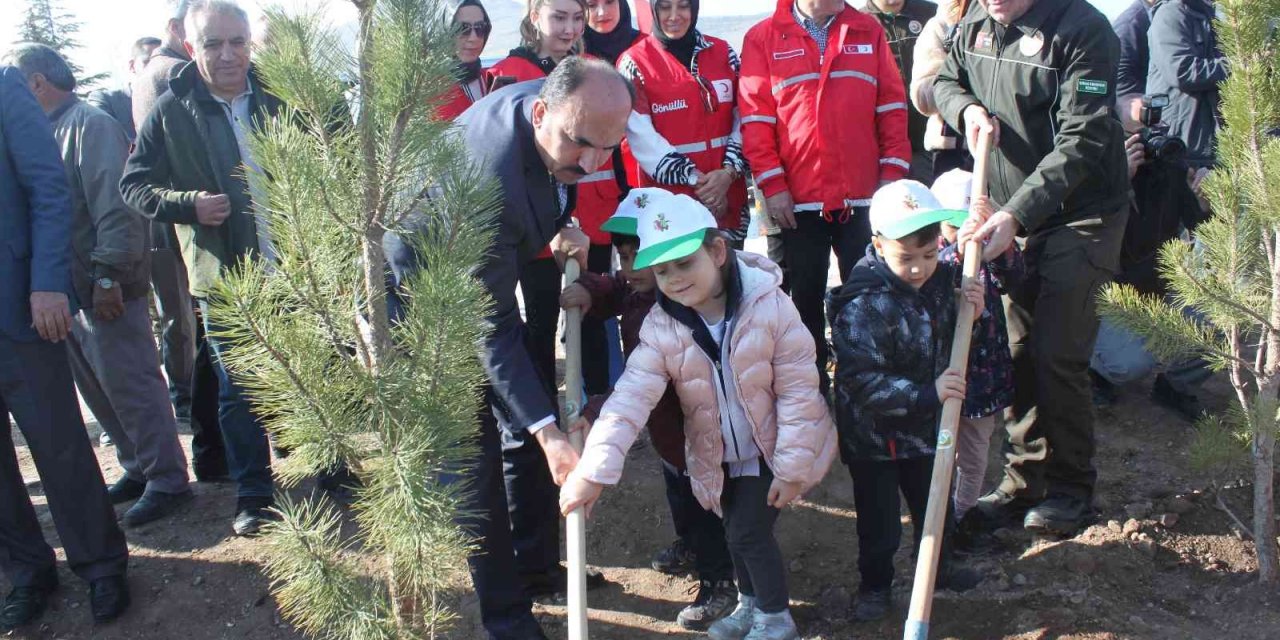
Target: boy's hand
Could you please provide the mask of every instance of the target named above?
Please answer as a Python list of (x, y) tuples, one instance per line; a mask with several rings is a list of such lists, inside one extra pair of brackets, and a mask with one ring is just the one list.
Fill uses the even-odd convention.
[(973, 278), (963, 285), (961, 292), (963, 296), (969, 303), (973, 305), (975, 318), (980, 316), (985, 305), (985, 288), (981, 278)]
[(560, 306), (564, 309), (581, 308), (583, 313), (587, 313), (591, 306), (591, 294), (580, 284), (575, 282), (565, 287), (560, 298)]
[(603, 490), (603, 485), (586, 480), (576, 476), (571, 476), (563, 486), (560, 492), (559, 503), (562, 515), (566, 516), (580, 506), (584, 507), (586, 517), (590, 518), (594, 505), (599, 498)]
[(767, 504), (775, 508), (780, 509), (784, 508), (798, 497), (801, 491), (801, 483), (797, 482), (788, 482), (775, 477), (772, 482), (767, 497)]
[(953, 369), (948, 369), (939, 377), (935, 383), (935, 388), (940, 402), (944, 403), (950, 399), (964, 400), (966, 393), (966, 383), (963, 372)]
[(965, 227), (971, 223), (975, 225), (975, 228), (982, 225), (996, 212), (989, 196), (983, 195), (971, 199), (969, 214)]

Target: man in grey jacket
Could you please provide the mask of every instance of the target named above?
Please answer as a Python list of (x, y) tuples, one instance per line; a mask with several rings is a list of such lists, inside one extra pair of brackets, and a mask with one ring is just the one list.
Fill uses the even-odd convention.
[(1193, 168), (1211, 168), (1214, 164), (1214, 148), (1218, 123), (1219, 95), (1218, 85), (1228, 77), (1228, 62), (1219, 49), (1213, 25), (1215, 14), (1213, 3), (1206, 0), (1161, 0), (1151, 8), (1151, 24), (1148, 35), (1150, 61), (1147, 88), (1147, 94), (1168, 94), (1171, 103), (1163, 112), (1163, 120), (1169, 124), (1169, 134), (1185, 141), (1188, 147), (1187, 162)]
[(138, 500), (123, 516), (125, 526), (136, 526), (164, 517), (191, 498), (185, 459), (152, 336), (148, 301), (149, 267), (145, 219), (125, 205), (118, 186), (129, 148), (123, 129), (109, 115), (75, 98), (75, 77), (64, 59), (55, 50), (40, 44), (21, 44), (8, 55), (9, 61), (21, 70), (38, 102), (53, 124), (73, 200), (72, 241), (72, 284), (81, 307), (72, 320), (68, 348), (73, 375), (84, 399), (114, 444), (124, 475), (107, 490), (113, 503)]

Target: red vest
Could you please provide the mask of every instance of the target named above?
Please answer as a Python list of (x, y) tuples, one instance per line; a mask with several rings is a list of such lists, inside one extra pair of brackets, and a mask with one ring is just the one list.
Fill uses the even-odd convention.
[[(703, 35), (712, 45), (697, 54), (699, 76), (706, 82), (710, 92), (653, 36), (642, 39), (626, 53), (639, 68), (654, 128), (681, 153), (693, 161), (700, 172), (706, 173), (723, 168), (729, 137), (732, 133), (737, 93), (737, 76), (730, 64), (729, 47), (725, 41)], [(722, 229), (739, 229), (741, 221), (741, 212), (747, 201), (746, 179), (741, 177), (731, 185), (728, 194), (728, 208), (724, 216), (718, 220)], [(684, 193), (696, 198), (694, 187), (659, 184), (637, 167), (638, 187), (658, 186), (676, 193)], [(715, 109), (708, 112), (708, 105)]]

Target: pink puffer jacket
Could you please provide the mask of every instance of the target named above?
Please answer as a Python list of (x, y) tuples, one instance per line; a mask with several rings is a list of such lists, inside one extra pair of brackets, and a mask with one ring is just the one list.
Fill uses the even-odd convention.
[[(777, 266), (761, 255), (737, 253), (743, 290), (732, 335), (726, 381), (736, 385), (757, 446), (777, 479), (800, 483), (806, 491), (822, 480), (838, 452), (836, 433), (826, 404), (819, 391), (814, 342), (789, 297), (780, 290), (781, 272)], [(713, 362), (697, 344), (690, 329), (655, 304), (640, 331), (640, 342), (628, 360), (625, 370), (589, 435), (574, 475), (599, 484), (616, 484), (620, 479), (625, 456), (670, 380), (674, 383), (685, 417), (686, 457), (694, 494), (703, 507), (721, 514), (720, 497), (724, 483), (722, 465), (724, 450)]]

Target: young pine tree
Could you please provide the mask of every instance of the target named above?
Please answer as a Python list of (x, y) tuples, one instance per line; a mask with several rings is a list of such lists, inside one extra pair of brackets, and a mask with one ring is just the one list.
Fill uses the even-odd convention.
[[(1224, 429), (1238, 433), (1248, 445), (1253, 471), (1253, 531), (1261, 582), (1274, 584), (1280, 577), (1277, 553), (1273, 484), (1280, 387), (1280, 140), (1274, 134), (1280, 125), (1280, 46), (1275, 33), (1275, 20), (1280, 14), (1280, 0), (1220, 0), (1221, 16), (1216, 24), (1220, 45), (1230, 62), (1231, 76), (1221, 87), (1223, 125), (1218, 134), (1218, 167), (1209, 175), (1204, 188), (1215, 215), (1196, 229), (1197, 247), (1174, 241), (1163, 247), (1160, 258), (1161, 271), (1175, 296), (1173, 304), (1142, 297), (1129, 287), (1112, 285), (1103, 293), (1102, 314), (1147, 339), (1148, 349), (1168, 362), (1198, 356), (1229, 374), (1239, 408), (1201, 424), (1202, 444), (1220, 450), (1230, 447), (1231, 435), (1223, 436)], [(1182, 311), (1189, 306), (1204, 315), (1201, 323), (1187, 318)]]
[[(350, 52), (319, 10), (296, 16), (268, 9), (269, 44), (254, 55), (261, 82), (288, 106), (250, 142), (258, 168), (248, 176), (259, 207), (264, 207), (277, 261), (247, 260), (222, 279), (211, 312), (232, 346), (226, 360), (278, 442), (293, 452), (275, 468), (284, 486), (343, 464), (361, 481), (352, 506), (357, 527), (344, 529), (339, 511), (323, 500), (281, 501), (282, 519), (267, 534), (267, 571), (284, 617), (313, 637), (353, 640), (435, 637), (451, 618), (443, 593), (462, 567), (472, 543), (454, 523), (464, 487), (448, 482), (449, 473), (473, 457), (483, 371), (478, 356), (490, 297), (473, 274), (490, 245), (497, 188), (478, 178), (448, 134), (448, 124), (433, 121), (433, 108), (454, 82), (453, 33), (436, 0), (360, 0), (357, 51)], [(424, 265), (404, 294), (404, 318), (393, 324), (388, 315), (383, 236), (412, 212), (430, 220), (418, 246)], [(382, 560), (374, 572), (355, 550)]]

